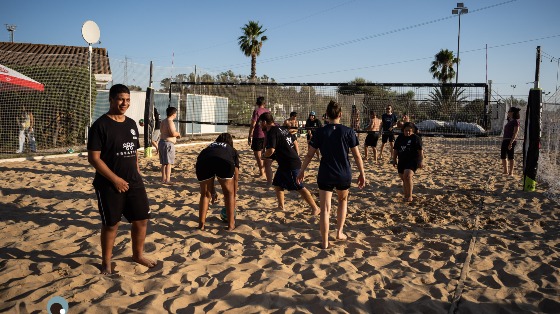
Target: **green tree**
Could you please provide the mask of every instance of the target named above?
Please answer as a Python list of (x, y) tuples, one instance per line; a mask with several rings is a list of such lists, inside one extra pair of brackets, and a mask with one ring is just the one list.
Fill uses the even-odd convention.
[(254, 81), (256, 78), (256, 58), (260, 55), (263, 42), (267, 40), (267, 37), (263, 35), (266, 29), (263, 30), (261, 25), (259, 25), (258, 21), (250, 21), (242, 27), (243, 35), (238, 38), (238, 43), (242, 52), (248, 57), (251, 57), (251, 74), (250, 79)]
[(140, 86), (134, 85), (129, 85), (128, 87), (130, 91), (142, 91), (142, 88)]
[(436, 79), (442, 83), (448, 83), (454, 78), (456, 74), (453, 65), (458, 63), (460, 61), (454, 56), (453, 52), (447, 49), (442, 49), (436, 54), (434, 59), (429, 70), (435, 80)]

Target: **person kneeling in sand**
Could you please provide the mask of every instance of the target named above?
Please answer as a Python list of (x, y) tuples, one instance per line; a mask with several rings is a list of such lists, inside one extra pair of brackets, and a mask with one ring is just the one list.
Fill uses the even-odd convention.
[(222, 188), (228, 220), (228, 230), (233, 230), (235, 227), (235, 219), (236, 197), (238, 189), (239, 161), (239, 153), (234, 149), (232, 137), (229, 133), (221, 133), (216, 140), (207, 147), (203, 149), (197, 158), (196, 167), (196, 175), (200, 185), (199, 216), (199, 229), (204, 230), (209, 203), (210, 201), (215, 202), (217, 196), (214, 185), (214, 180), (216, 177)]
[(139, 169), (137, 150), (140, 146), (138, 129), (135, 121), (125, 116), (125, 113), (130, 106), (130, 91), (125, 85), (117, 84), (111, 87), (109, 95), (110, 108), (108, 112), (96, 120), (89, 130), (87, 147), (88, 151), (88, 161), (96, 170), (93, 182), (98, 201), (98, 205), (102, 220), (101, 236), (102, 258), (101, 270), (102, 274), (111, 274), (113, 271), (111, 266), (112, 252), (120, 220), (123, 215), (132, 223), (131, 233), (132, 243), (132, 259), (136, 262), (150, 268), (155, 266), (156, 262), (145, 258), (143, 254), (147, 227), (150, 211), (147, 195)]
[(316, 151), (320, 148), (322, 156), (317, 177), (320, 199), (320, 229), (323, 249), (327, 249), (329, 245), (329, 223), (332, 193), (335, 188), (337, 189), (338, 202), (337, 215), (337, 230), (336, 239), (341, 240), (348, 239), (343, 229), (347, 213), (347, 206), (352, 177), (348, 154), (351, 151), (360, 174), (358, 178), (358, 188), (363, 188), (366, 182), (363, 162), (359, 150), (358, 138), (354, 130), (339, 123), (342, 113), (340, 105), (333, 100), (328, 104), (326, 113), (329, 119), (329, 123), (316, 130), (309, 143), (310, 147), (305, 157), (299, 174), (296, 179), (299, 184), (304, 181), (304, 174)]
[(278, 163), (278, 168), (276, 172), (272, 183), (275, 188), (279, 210), (284, 210), (284, 190), (293, 191), (298, 191), (304, 200), (308, 203), (312, 210), (312, 215), (318, 215), (319, 209), (314, 200), (311, 194), (303, 185), (296, 183), (296, 179), (301, 167), (301, 161), (295, 148), (292, 135), (290, 133), (288, 128), (283, 126), (280, 127), (275, 125), (273, 117), (271, 113), (267, 112), (262, 114), (259, 118), (261, 128), (266, 131), (266, 149), (264, 154), (264, 158), (275, 158)]
[(406, 202), (411, 202), (413, 199), (412, 195), (413, 189), (413, 177), (417, 169), (422, 168), (423, 166), (423, 158), (422, 141), (420, 137), (416, 134), (414, 132), (416, 128), (414, 124), (410, 122), (404, 122), (402, 129), (402, 134), (398, 136), (394, 144), (393, 161), (393, 165), (397, 167), (399, 176), (403, 182), (404, 198)]

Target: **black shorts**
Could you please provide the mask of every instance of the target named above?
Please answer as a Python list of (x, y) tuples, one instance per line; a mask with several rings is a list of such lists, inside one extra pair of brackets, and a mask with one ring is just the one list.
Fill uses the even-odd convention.
[(235, 171), (235, 166), (233, 162), (220, 158), (204, 158), (202, 159), (198, 159), (195, 166), (196, 170), (196, 177), (199, 182), (208, 180), (217, 177), (220, 179), (233, 179)]
[(129, 222), (148, 219), (151, 218), (151, 212), (149, 208), (149, 204), (146, 191), (144, 186), (130, 188), (127, 192), (120, 193), (112, 186), (95, 187), (95, 191), (98, 199), (98, 207), (101, 217), (103, 226), (113, 226), (120, 222), (123, 215)]
[(251, 149), (254, 151), (262, 151), (264, 148), (264, 138), (253, 138), (252, 141), (251, 145)]
[(297, 191), (303, 189), (303, 185), (297, 183), (296, 178), (299, 173), (300, 169), (290, 170), (286, 170), (278, 168), (275, 174), (272, 184), (273, 186), (277, 186), (285, 190), (292, 191)]
[(403, 174), (404, 172), (404, 170), (409, 169), (413, 171), (414, 172), (416, 172), (418, 165), (418, 164), (417, 160), (402, 160), (402, 162), (399, 158), (397, 165), (397, 169), (399, 174)]
[(500, 158), (505, 160), (507, 155), (507, 159), (512, 160), (513, 160), (513, 154), (515, 150), (515, 144), (517, 144), (517, 141), (513, 141), (513, 144), (511, 145), (511, 149), (508, 149), (509, 144), (509, 140), (503, 140), (502, 142), (502, 146), (500, 150)]
[(327, 184), (319, 182), (317, 182), (318, 186), (320, 190), (329, 191), (333, 192), (332, 191), (336, 188), (339, 191), (347, 190), (350, 188), (351, 184), (351, 182), (347, 182), (335, 184)]
[(392, 131), (383, 131), (382, 138), (382, 143), (387, 143), (387, 141), (392, 142), (394, 142), (395, 139), (394, 134)]
[(368, 132), (368, 133), (365, 140), (365, 146), (369, 146), (376, 147), (379, 139), (379, 135), (378, 132)]

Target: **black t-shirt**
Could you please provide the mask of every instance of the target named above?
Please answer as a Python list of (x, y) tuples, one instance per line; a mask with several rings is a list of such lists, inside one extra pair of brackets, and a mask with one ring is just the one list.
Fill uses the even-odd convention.
[(317, 181), (324, 184), (335, 184), (351, 182), (351, 167), (349, 159), (349, 153), (350, 149), (359, 145), (358, 139), (355, 131), (349, 127), (339, 124), (327, 124), (321, 128), (317, 129), (309, 143), (313, 147), (320, 150), (322, 156), (319, 168)]
[(210, 144), (210, 145), (203, 149), (197, 158), (199, 160), (204, 159), (219, 158), (231, 162), (235, 167), (239, 168), (239, 154), (234, 148), (227, 144), (222, 142), (214, 142)]
[[(314, 120), (311, 120), (309, 117), (306, 121), (305, 127), (308, 128), (318, 128), (322, 126), (322, 125), (319, 119), (315, 118)], [(312, 134), (317, 130), (315, 129), (309, 129), (311, 130), (308, 130), (306, 131)]]
[(402, 134), (397, 137), (394, 143), (394, 149), (397, 150), (397, 154), (399, 161), (404, 162), (413, 161), (418, 163), (418, 151), (422, 149), (422, 140), (418, 135), (414, 134), (407, 137)]
[[(101, 151), (101, 158), (112, 172), (129, 183), (129, 187), (138, 187), (143, 186), (142, 178), (138, 171), (137, 160), (137, 150), (140, 146), (138, 132), (136, 122), (132, 119), (125, 117), (125, 121), (119, 122), (113, 120), (104, 114), (94, 122), (88, 133), (88, 138), (87, 149), (90, 151)], [(113, 185), (110, 181), (97, 172), (96, 173), (93, 183), (96, 187), (102, 185)]]
[(266, 148), (275, 148), (275, 158), (278, 163), (278, 167), (285, 170), (287, 169), (291, 170), (300, 169), (301, 167), (301, 161), (296, 151), (292, 136), (289, 132), (289, 129), (285, 127), (281, 127), (274, 126), (270, 130), (266, 132)]
[(381, 118), (382, 122), (382, 127), (383, 131), (389, 131), (389, 129), (393, 127), (397, 122), (398, 120), (397, 116), (393, 113), (390, 114), (384, 113)]

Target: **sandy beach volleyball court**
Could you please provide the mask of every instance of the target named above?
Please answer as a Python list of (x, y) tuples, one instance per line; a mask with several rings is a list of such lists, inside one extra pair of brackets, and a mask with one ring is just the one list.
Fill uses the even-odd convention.
[[(42, 160), (0, 163), (0, 313), (45, 313), (49, 299), (59, 295), (69, 302), (69, 313), (445, 313), (458, 308), (457, 313), (560, 313), (560, 206), (539, 193), (520, 191), (521, 156), (517, 156), (517, 175), (512, 178), (501, 175), (498, 147), (472, 153), (465, 151), (456, 154), (438, 145), (435, 138), (425, 138), (427, 169), (420, 170), (415, 179), (415, 202), (403, 204), (401, 184), (395, 169), (386, 162), (380, 166), (366, 161), (367, 186), (362, 190), (352, 187), (346, 224), (347, 241), (334, 241), (335, 211), (331, 220), (331, 249), (320, 250), (318, 220), (295, 191), (286, 194), (286, 211), (277, 212), (274, 190), (265, 187), (265, 180), (256, 179), (253, 155), (245, 140), (234, 143), (241, 156), (241, 170), (236, 229), (232, 232), (225, 231), (219, 215), (223, 202), (210, 208), (205, 231), (198, 231), (198, 184), (194, 175), (195, 158), (205, 145), (182, 146), (177, 149), (178, 160), (172, 174), (177, 184), (171, 186), (159, 184), (160, 168), (157, 158), (140, 158), (153, 217), (149, 225), (146, 243), (147, 257), (160, 261), (153, 270), (136, 264), (131, 260), (130, 224), (122, 223), (115, 244), (113, 262), (117, 276), (100, 276), (100, 220), (92, 184), (94, 170), (84, 157), (73, 156)], [(314, 159), (307, 173), (306, 186), (319, 201), (315, 179), (318, 163)], [(301, 155), (307, 151), (304, 138), (300, 138)]]

